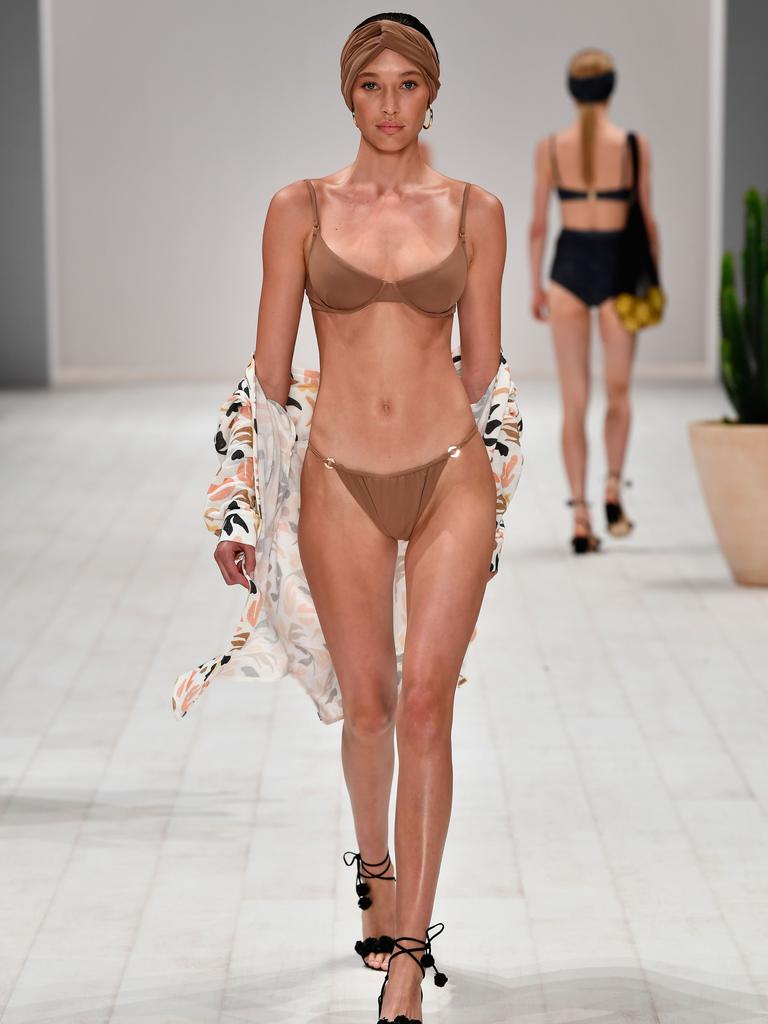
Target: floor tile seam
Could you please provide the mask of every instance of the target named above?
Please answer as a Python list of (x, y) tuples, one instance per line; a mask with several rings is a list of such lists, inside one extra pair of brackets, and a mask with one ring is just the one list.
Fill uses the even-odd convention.
[[(45, 624), (42, 634), (37, 638), (35, 646), (39, 648), (45, 644), (47, 634), (68, 611), (66, 597), (80, 583), (80, 573), (73, 574), (69, 586), (64, 590), (59, 610)], [(103, 529), (94, 542), (93, 525), (89, 527), (89, 554), (84, 564), (97, 566), (101, 555), (100, 547), (117, 521), (105, 516)], [(95, 640), (99, 638), (110, 623), (115, 610), (131, 581), (135, 580), (147, 559), (146, 556), (139, 560), (114, 599), (111, 609), (111, 613), (107, 614), (91, 639)], [(10, 687), (16, 672), (23, 664), (29, 652), (24, 652), (19, 659), (4, 675), (4, 681), (0, 689), (0, 702)], [(138, 502), (140, 498), (140, 488), (133, 488), (132, 502)], [(63, 701), (71, 692), (71, 686), (66, 689), (62, 699)], [(126, 514), (126, 506), (121, 506), (120, 518)], [(145, 486), (150, 478), (144, 478), (142, 482)], [(119, 470), (115, 469), (115, 476), (120, 478)], [(150, 531), (148, 536), (155, 537), (154, 531)], [(73, 673), (76, 678), (77, 672)]]
[(9, 991), (9, 997), (4, 1006), (0, 1006), (0, 1022), (12, 999), (20, 978), (42, 932), (53, 905), (63, 885), (64, 879), (74, 857), (88, 817), (95, 804), (102, 783), (107, 774), (113, 758), (115, 748), (138, 699), (138, 690), (130, 707), (126, 711), (124, 724), (109, 754), (105, 757), (103, 766), (87, 804), (83, 809), (82, 817), (70, 842), (69, 850), (51, 892), (47, 905), (40, 918), (30, 942), (24, 959), (16, 975), (13, 985)]
[[(51, 893), (47, 906), (40, 919), (28, 947), (27, 952), (17, 974), (5, 1005), (0, 1007), (0, 1019), (11, 999), (22, 974), (62, 885), (68, 869), (71, 863), (87, 820), (114, 759), (115, 752), (141, 698), (143, 687), (137, 687), (129, 704), (125, 709), (122, 726), (116, 732), (115, 739), (108, 754), (105, 756), (103, 766), (93, 788), (91, 797), (83, 811), (82, 817), (70, 843), (69, 851)], [(40, 739), (10, 795), (15, 794), (40, 749), (45, 738), (55, 724), (68, 698), (71, 694), (78, 676), (76, 671), (71, 682), (66, 689), (58, 706), (45, 732), (41, 734)], [(152, 652), (147, 652), (147, 677), (151, 676), (152, 665), (156, 658), (160, 645)], [(106, 620), (96, 632), (94, 638), (98, 639), (106, 626)], [(139, 571), (145, 559), (141, 559), (137, 562), (135, 573)], [(165, 633), (171, 616), (172, 609), (166, 617)], [(86, 660), (91, 652), (87, 652), (84, 658)], [(167, 820), (164, 834), (167, 834)], [(115, 604), (119, 603), (118, 597)]]
[[(344, 803), (348, 797), (343, 771), (338, 771), (334, 797), (335, 803), (335, 818), (334, 827), (336, 839), (335, 846), (337, 859), (339, 858), (344, 845), (341, 830), (344, 812)], [(338, 911), (341, 905), (339, 872), (335, 872), (334, 905), (335, 909), (331, 921), (331, 928), (332, 942), (335, 942), (338, 919)], [(329, 998), (331, 1005), (335, 1005), (337, 994), (337, 973), (332, 971), (329, 983)], [(338, 764), (341, 760), (340, 746), (343, 727), (343, 719), (338, 725), (339, 737)]]
[[(156, 852), (154, 866), (146, 882), (141, 908), (137, 910), (130, 951), (124, 959), (122, 969), (115, 981), (112, 1000), (108, 1010), (107, 1020), (111, 1022), (115, 1013), (119, 1008), (118, 1003), (129, 965), (135, 950), (137, 937), (140, 933), (149, 901), (157, 879), (162, 857), (163, 848), (168, 838), (168, 834), (178, 802), (184, 779), (194, 750), (199, 740), (202, 729), (203, 715), (197, 715), (192, 726), (193, 734), (188, 747), (185, 760), (178, 770), (178, 779), (172, 807), (166, 817), (162, 833), (155, 838)], [(136, 704), (143, 690), (139, 689), (136, 695)]]
[[(236, 939), (239, 932), (243, 909), (246, 902), (246, 878), (251, 851), (256, 837), (256, 830), (252, 827), (250, 831), (250, 837), (245, 846), (241, 879), (241, 892), (238, 911), (234, 916), (229, 946), (222, 972), (222, 982), (217, 1019), (220, 1023), (225, 1014), (229, 1015), (231, 1011), (225, 1009), (230, 985), (233, 980), (232, 967)], [(264, 779), (264, 766), (268, 759), (276, 733), (274, 725), (279, 696), (279, 687), (275, 684), (271, 688), (270, 711), (265, 728), (267, 739), (260, 750), (261, 756), (258, 777), (251, 803), (251, 823), (255, 822), (257, 808)]]
[[(696, 705), (731, 763), (735, 773), (741, 780), (744, 787), (765, 814), (765, 809), (757, 797), (735, 758), (731, 749), (696, 690), (692, 687), (685, 668), (675, 653), (664, 631), (659, 628), (659, 624), (641, 596), (636, 602), (638, 614), (643, 614), (652, 628), (652, 632), (659, 640), (667, 655), (667, 660), (676, 666), (678, 677), (685, 686), (694, 705)], [(649, 744), (649, 740), (636, 715), (634, 706), (621, 680), (620, 669), (616, 668), (615, 661), (605, 641), (599, 621), (595, 619), (588, 601), (583, 601), (595, 635), (599, 638), (603, 656), (614, 669), (614, 673), (622, 691), (624, 702), (630, 711), (632, 719), (647, 748), (661, 779), (662, 773), (655, 754)], [(622, 559), (619, 564), (628, 589), (634, 593), (642, 594), (642, 588), (638, 586), (637, 579), (628, 574), (626, 560)]]
[[(743, 670), (751, 679), (756, 689), (768, 699), (768, 687), (753, 672), (750, 666), (745, 662), (738, 648), (734, 647), (728, 634), (723, 628), (720, 617), (713, 613), (708, 606), (701, 592), (694, 588), (684, 572), (679, 577), (685, 581), (686, 588), (707, 618), (709, 622), (718, 632), (722, 646), (728, 648), (736, 660), (741, 663)], [(679, 564), (680, 556), (676, 556)]]
[[(70, 842), (69, 851), (63, 862), (46, 907), (40, 918), (29, 943), (26, 954), (19, 968), (5, 1004), (0, 1006), (0, 1020), (7, 1008), (22, 974), (62, 885), (65, 876), (76, 850), (87, 819), (95, 803), (101, 784), (106, 776), (113, 758), (115, 748), (137, 703), (139, 691), (137, 690), (130, 704), (125, 710), (122, 728), (118, 730), (111, 750), (105, 755), (102, 769), (95, 781), (89, 801), (83, 809), (82, 816)], [(39, 753), (45, 739), (56, 722), (61, 711), (73, 689), (78, 675), (76, 670), (72, 681), (63, 693), (58, 706), (28, 759), (14, 786), (3, 799), (6, 804), (0, 819), (4, 816), (7, 803), (17, 792), (35, 758)], [(89, 653), (85, 653), (81, 665), (88, 659)], [(149, 655), (149, 665), (154, 657)]]
[[(591, 817), (598, 842), (602, 851), (605, 869), (611, 880), (615, 900), (621, 911), (621, 919), (645, 987), (646, 993), (657, 1021), (660, 1021), (659, 1012), (646, 971), (643, 967), (636, 936), (633, 929), (628, 909), (623, 899), (614, 868), (610, 858), (601, 826), (592, 797), (586, 783), (579, 755), (558, 695), (550, 677), (545, 681), (549, 690), (553, 707), (560, 721), (561, 729), (570, 750), (572, 759), (581, 785), (582, 793)], [(545, 660), (538, 629), (530, 616), (530, 612), (526, 612), (542, 663)]]
[[(720, 617), (713, 613), (707, 604), (701, 592), (694, 587), (685, 569), (685, 563), (682, 562), (682, 570), (677, 577), (685, 583), (685, 588), (693, 605), (697, 607), (702, 619), (706, 619), (710, 627), (717, 631), (722, 646), (730, 651), (735, 661), (740, 662), (745, 673), (750, 679), (755, 689), (768, 699), (768, 689), (753, 672), (749, 665), (744, 662), (738, 648), (734, 647), (728, 634), (724, 629)], [(629, 587), (632, 591), (642, 595), (643, 589), (641, 580), (626, 571), (630, 564), (624, 558), (622, 564), (623, 573)], [(669, 550), (669, 554), (676, 557), (675, 564), (679, 566), (681, 562), (681, 558), (674, 545)], [(650, 620), (658, 633), (658, 626), (653, 616), (649, 615)], [(648, 614), (648, 609), (642, 601), (643, 610)], [(717, 550), (716, 544), (712, 546), (713, 552)]]
[[(683, 660), (679, 658), (665, 631), (659, 625), (653, 613), (643, 604), (643, 612), (651, 623), (666, 652), (668, 661), (674, 665), (693, 702), (709, 725), (713, 733), (718, 739), (736, 775), (740, 779), (745, 790), (760, 809), (764, 817), (768, 820), (768, 809), (755, 791), (735, 755), (730, 743), (716, 723), (715, 717), (711, 712), (707, 703), (691, 680), (689, 671)], [(763, 692), (760, 686), (758, 692)]]
[[(534, 926), (535, 917), (532, 913), (525, 889), (525, 874), (519, 854), (519, 848), (515, 836), (513, 803), (504, 769), (500, 759), (498, 736), (495, 725), (495, 718), (491, 715), (490, 731), (494, 739), (495, 754), (510, 827), (510, 834), (513, 845), (516, 873), (521, 892), (525, 914), (531, 959), (536, 970), (540, 1005), (546, 1009), (547, 1004), (543, 978), (543, 966)], [(534, 638), (534, 648), (538, 653), (540, 663), (545, 664), (531, 617), (530, 602), (523, 600), (522, 604), (523, 614), (528, 622), (530, 636)], [(485, 710), (490, 714), (489, 696), (484, 695)], [(552, 695), (550, 691), (550, 704), (552, 704)]]
[[(56, 708), (51, 713), (45, 729), (41, 732), (37, 743), (30, 753), (13, 789), (0, 798), (0, 820), (4, 813), (3, 803), (14, 795), (34, 760), (40, 751), (44, 741), (56, 723), (66, 703), (71, 696), (84, 664), (89, 660), (98, 642), (110, 625), (115, 615), (119, 613), (119, 606), (131, 581), (135, 580), (151, 557), (154, 546), (162, 541), (156, 539), (154, 544), (150, 544), (145, 550), (144, 556), (137, 561), (125, 584), (115, 596), (110, 609), (99, 626), (89, 639), (88, 649), (83, 651), (82, 657), (77, 663), (78, 667), (73, 671), (71, 681), (62, 692)], [(164, 624), (154, 651), (147, 652), (148, 662), (148, 673), (176, 612), (175, 605), (171, 605), (163, 615)], [(182, 571), (179, 580), (179, 586), (188, 584), (193, 572), (192, 562), (190, 559), (185, 577)], [(136, 694), (126, 713), (126, 722), (136, 705)], [(91, 561), (98, 561), (99, 551), (95, 547), (91, 552)], [(0, 689), (0, 702), (6, 688)], [(44, 643), (44, 635), (37, 646)], [(74, 579), (73, 586), (78, 582)]]
[[(522, 901), (527, 925), (529, 948), (538, 973), (540, 988), (541, 986), (541, 965), (534, 937), (529, 902), (526, 894), (523, 873), (515, 831), (514, 815), (506, 776), (499, 752), (499, 738), (497, 733), (495, 716), (491, 713), (490, 698), (487, 687), (481, 685), (481, 699), (488, 722), (489, 733), (493, 739), (494, 757), (500, 788), (504, 798), (504, 813), (507, 835), (512, 847), (516, 882), (519, 887), (519, 897)], [(543, 999), (543, 989), (541, 993)]]
[[(748, 963), (741, 947), (725, 914), (722, 902), (712, 883), (710, 875), (701, 859), (695, 840), (683, 817), (677, 800), (672, 793), (664, 773), (643, 727), (634, 712), (634, 707), (622, 681), (621, 672), (605, 642), (604, 635), (594, 617), (590, 615), (593, 633), (599, 644), (603, 657), (610, 669), (613, 677), (646, 748), (650, 761), (654, 765), (659, 782), (666, 795), (681, 833), (685, 836), (692, 856), (727, 932), (732, 945), (745, 969), (745, 975), (754, 987), (755, 983)], [(667, 651), (670, 662), (675, 665), (680, 680), (691, 693), (691, 687), (685, 672), (665, 636), (662, 635), (662, 642)], [(724, 742), (717, 729), (713, 727), (713, 731), (723, 743), (723, 748), (730, 754), (730, 750)], [(652, 617), (648, 615), (647, 609), (643, 608), (642, 612), (651, 619), (655, 628), (657, 626)], [(694, 704), (698, 702), (694, 696)]]

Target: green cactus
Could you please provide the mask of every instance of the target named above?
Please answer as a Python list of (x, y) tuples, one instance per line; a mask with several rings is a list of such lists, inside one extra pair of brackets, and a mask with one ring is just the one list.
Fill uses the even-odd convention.
[(721, 278), (720, 313), (722, 334), (721, 349), (721, 380), (741, 423), (768, 424), (768, 195), (764, 205), (756, 189), (750, 189), (745, 196), (745, 245), (742, 254), (742, 272), (744, 281), (745, 301), (740, 307), (737, 297), (733, 255), (727, 251), (723, 256)]

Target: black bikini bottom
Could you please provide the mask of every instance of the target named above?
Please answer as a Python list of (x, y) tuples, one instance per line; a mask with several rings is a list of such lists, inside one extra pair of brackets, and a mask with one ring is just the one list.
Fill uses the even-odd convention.
[(607, 299), (619, 294), (616, 284), (619, 246), (623, 230), (601, 231), (586, 231), (564, 228), (558, 238), (550, 275), (550, 279), (570, 291), (588, 306), (597, 306)]

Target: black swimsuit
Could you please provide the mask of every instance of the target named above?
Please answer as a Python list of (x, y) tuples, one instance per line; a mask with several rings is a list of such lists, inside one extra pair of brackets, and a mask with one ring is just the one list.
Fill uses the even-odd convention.
[[(557, 240), (550, 278), (571, 292), (588, 306), (596, 306), (617, 294), (616, 279), (617, 260), (622, 230), (583, 230), (563, 228)], [(632, 196), (633, 187), (623, 187), (615, 189), (586, 191), (561, 187), (555, 149), (555, 139), (553, 134), (550, 138), (550, 157), (553, 177), (560, 200), (580, 200), (590, 198), (615, 201), (628, 201)], [(625, 149), (624, 172), (622, 176), (626, 179), (627, 162)]]

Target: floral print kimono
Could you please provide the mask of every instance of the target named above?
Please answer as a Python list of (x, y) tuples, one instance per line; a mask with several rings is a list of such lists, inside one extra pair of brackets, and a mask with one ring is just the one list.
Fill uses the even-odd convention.
[[(311, 697), (321, 722), (334, 723), (343, 717), (341, 693), (300, 560), (297, 534), (300, 506), (300, 478), (320, 377), (319, 370), (292, 368), (290, 389), (285, 407), (264, 395), (252, 357), (241, 380), (221, 408), (214, 442), (220, 465), (208, 489), (204, 518), (208, 529), (219, 538), (256, 546), (255, 569), (240, 620), (225, 652), (176, 677), (171, 704), (176, 717), (182, 718), (214, 678), (273, 681), (291, 675)], [(496, 539), (490, 570), (497, 571), (504, 534), (504, 516), (518, 482), (523, 460), (520, 445), (521, 419), (516, 402), (517, 392), (502, 351), (497, 372), (482, 397), (471, 406), (489, 458), (496, 483)], [(399, 541), (394, 584), (394, 633), (399, 684), (406, 627), (404, 558), (407, 541)], [(455, 369), (461, 373), (461, 355), (453, 353)], [(458, 682), (464, 682), (463, 666)]]

